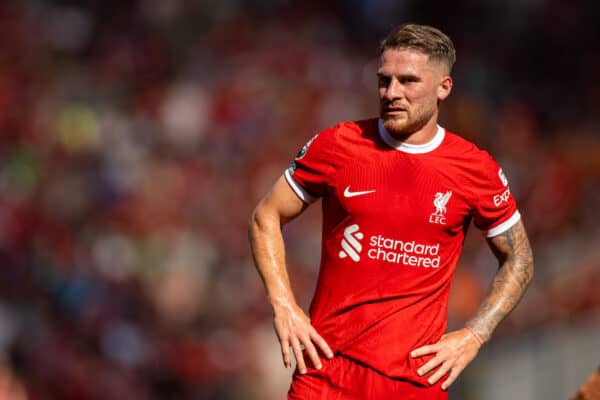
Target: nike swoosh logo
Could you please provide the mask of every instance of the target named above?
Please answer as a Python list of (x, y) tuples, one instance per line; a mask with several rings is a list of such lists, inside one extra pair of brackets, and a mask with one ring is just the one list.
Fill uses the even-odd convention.
[(344, 193), (344, 197), (349, 198), (353, 197), (367, 194), (375, 192), (376, 190), (361, 191), (353, 192), (350, 191), (350, 186), (347, 186), (345, 189)]

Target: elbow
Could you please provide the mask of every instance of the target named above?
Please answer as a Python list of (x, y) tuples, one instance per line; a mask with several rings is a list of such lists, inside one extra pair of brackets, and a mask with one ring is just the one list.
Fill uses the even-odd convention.
[(533, 257), (530, 257), (527, 267), (529, 272), (528, 277), (529, 275), (529, 279), (527, 283), (529, 285), (533, 279), (533, 278), (535, 274), (535, 270)]
[(268, 229), (273, 219), (273, 213), (270, 213), (268, 209), (261, 202), (253, 211), (250, 215), (248, 221), (248, 234), (250, 241), (262, 232)]
[(512, 256), (507, 258), (499, 267), (502, 268), (516, 280), (521, 290), (525, 290), (530, 284), (534, 276), (534, 260), (530, 249), (526, 249), (518, 252)]
[(250, 215), (248, 219), (247, 227), (248, 237), (251, 242), (254, 236), (256, 231), (257, 231), (260, 224), (259, 212), (258, 211), (259, 207), (257, 206), (258, 207), (254, 209)]
[(525, 286), (529, 286), (529, 285), (533, 279), (535, 271), (533, 255), (530, 248), (528, 250), (523, 260), (524, 280)]

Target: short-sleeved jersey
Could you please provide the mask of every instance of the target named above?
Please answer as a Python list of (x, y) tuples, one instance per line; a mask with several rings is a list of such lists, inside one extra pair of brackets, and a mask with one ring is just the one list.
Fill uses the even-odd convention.
[(418, 377), (416, 371), (428, 358), (412, 359), (408, 354), (417, 347), (437, 342), (445, 331), (449, 289), (470, 220), (490, 238), (511, 228), (520, 218), (504, 174), (489, 154), (468, 141), (439, 127), (433, 139), (428, 144), (412, 145), (396, 141), (376, 118), (362, 121), (341, 123), (316, 135), (305, 145), (284, 175), (289, 185), (303, 201), (309, 203), (322, 198), (323, 217), (321, 263), (316, 290), (310, 309), (311, 322), (334, 351), (356, 360), (388, 376), (426, 384), (426, 377)]

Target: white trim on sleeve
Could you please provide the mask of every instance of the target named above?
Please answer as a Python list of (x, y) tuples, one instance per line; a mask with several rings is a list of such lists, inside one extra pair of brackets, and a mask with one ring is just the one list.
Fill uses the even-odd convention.
[(485, 235), (489, 238), (493, 237), (505, 232), (513, 226), (519, 221), (521, 217), (518, 209), (510, 218), (497, 226), (488, 230), (487, 235)]
[(299, 183), (295, 181), (288, 169), (286, 169), (284, 173), (284, 177), (292, 189), (299, 198), (304, 202), (308, 204), (315, 202), (318, 198), (312, 195), (305, 190)]

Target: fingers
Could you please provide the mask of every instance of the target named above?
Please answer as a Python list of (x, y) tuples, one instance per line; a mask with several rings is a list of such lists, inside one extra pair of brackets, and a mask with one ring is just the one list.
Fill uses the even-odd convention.
[(296, 337), (292, 337), (291, 340), (291, 345), (295, 356), (298, 369), (301, 374), (305, 374), (307, 370), (306, 366), (302, 352), (302, 349), (299, 341)]
[(423, 346), (414, 350), (410, 353), (411, 357), (416, 358), (425, 355), (438, 352), (440, 346), (437, 344), (431, 344), (433, 345), (429, 345)]
[(417, 372), (420, 377), (429, 373), (436, 367), (440, 364), (442, 363), (442, 359), (440, 357), (436, 356), (430, 360), (425, 364), (419, 368)]
[(333, 352), (326, 342), (311, 325), (309, 320), (300, 309), (291, 309), (284, 308), (275, 313), (274, 322), (274, 327), (280, 342), (283, 361), (286, 368), (291, 367), (291, 355), (292, 351), (296, 360), (298, 371), (302, 374), (307, 373), (307, 366), (304, 357), (309, 358), (312, 366), (317, 369), (321, 369), (322, 365), (320, 357), (320, 351), (328, 358), (333, 358)]
[(447, 374), (450, 369), (449, 364), (445, 363), (439, 368), (438, 368), (432, 376), (428, 378), (428, 380), (429, 384), (433, 385), (434, 384), (441, 378), (445, 375)]
[(427, 380), (429, 384), (434, 385), (446, 376), (448, 377), (443, 381), (441, 386), (443, 390), (448, 389), (454, 382), (466, 367), (475, 357), (481, 345), (474, 337), (468, 329), (463, 329), (458, 331), (447, 333), (437, 343), (420, 347), (411, 352), (411, 357), (416, 358), (433, 353), (433, 357), (425, 363), (416, 371), (419, 376), (430, 375)]
[(322, 365), (318, 354), (316, 349), (313, 344), (311, 340), (306, 340), (304, 345), (307, 353), (311, 361), (313, 366), (317, 369), (321, 369)]
[(294, 336), (289, 339), (281, 339), (281, 345), (282, 355), (285, 367), (287, 368), (291, 367), (290, 348), (291, 347), (295, 357), (299, 372), (303, 374), (307, 372), (306, 363), (304, 357), (303, 350), (305, 350), (315, 369), (322, 369), (322, 363), (318, 351), (313, 342), (324, 352), (327, 358), (333, 358), (333, 353), (323, 338), (314, 331), (312, 338), (300, 339)]
[(289, 341), (286, 339), (282, 339), (280, 345), (281, 343), (281, 348), (283, 361), (285, 369), (286, 368), (290, 368), (291, 366), (290, 351), (289, 352), (290, 345)]
[[(300, 349), (304, 348), (315, 369), (322, 369), (322, 364), (318, 351), (314, 344), (316, 344), (325, 354), (327, 358), (333, 358), (333, 353), (323, 338), (313, 329), (310, 337), (301, 338), (297, 341), (300, 345)], [(300, 353), (301, 361), (298, 358), (298, 353), (294, 350), (296, 357), (300, 373), (306, 373), (306, 367), (302, 368), (303, 364), (305, 366), (304, 354)]]
[(311, 335), (311, 339), (321, 350), (325, 356), (329, 359), (333, 357), (333, 352), (325, 340), (313, 329), (312, 328)]
[(457, 379), (461, 372), (462, 372), (463, 368), (453, 368), (450, 370), (450, 374), (448, 378), (443, 382), (441, 386), (442, 390), (447, 390), (454, 382)]

